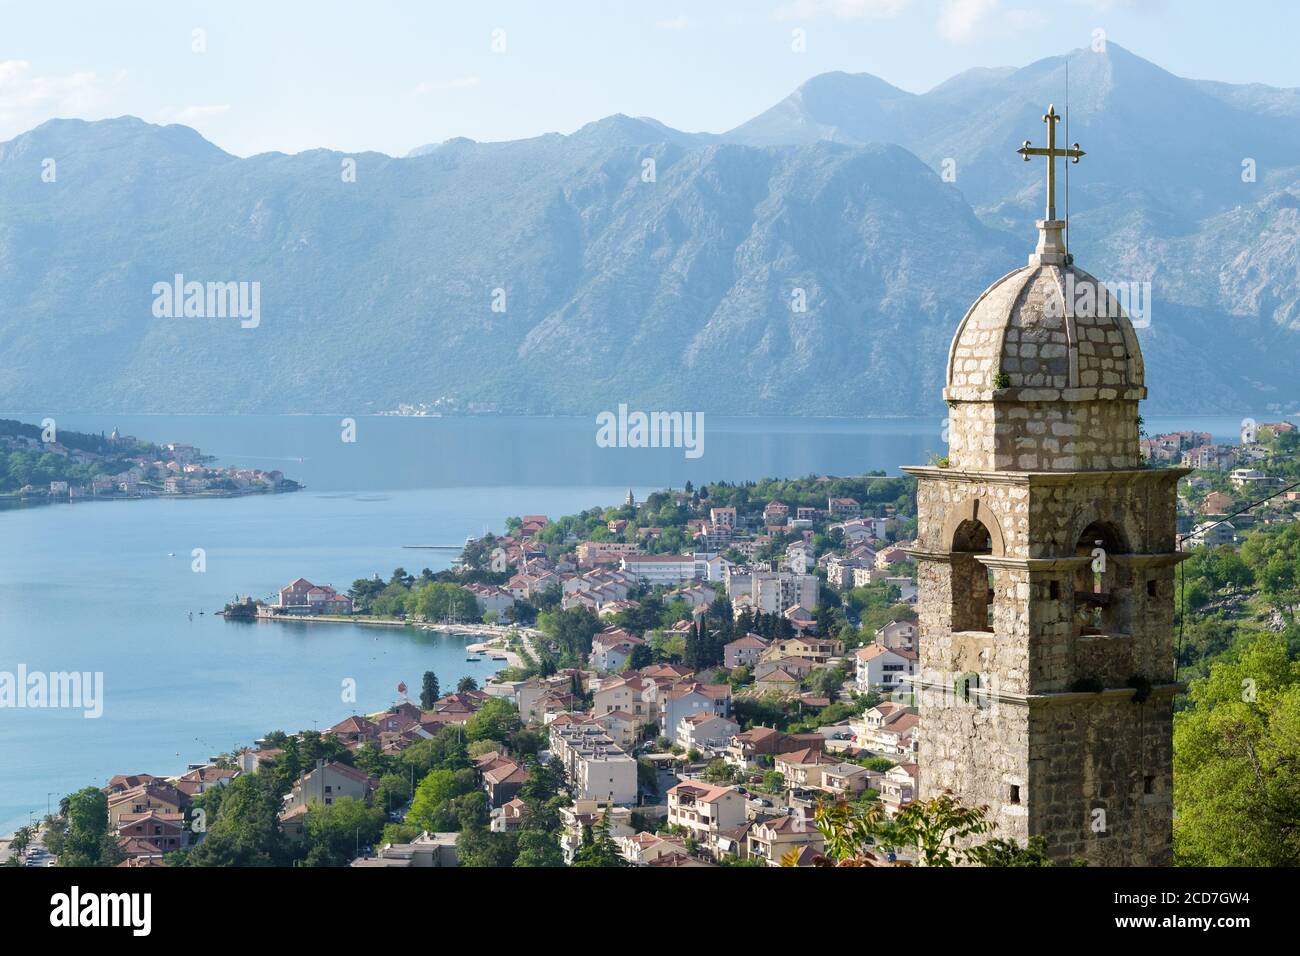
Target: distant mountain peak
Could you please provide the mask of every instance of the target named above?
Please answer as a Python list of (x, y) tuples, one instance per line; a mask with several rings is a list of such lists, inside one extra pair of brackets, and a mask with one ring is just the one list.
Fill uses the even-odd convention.
[(632, 117), (620, 112), (586, 124), (569, 136), (570, 140), (602, 146), (634, 146), (664, 143), (690, 144), (697, 141), (700, 137), (671, 128), (657, 120), (647, 117)]
[(190, 127), (182, 124), (155, 124), (132, 115), (122, 116), (97, 120), (70, 118), (51, 119), (5, 143), (0, 143), (0, 158), (6, 155), (16, 155), (29, 148), (47, 150), (49, 155), (58, 155), (59, 150), (95, 149), (104, 147), (133, 148), (156, 151), (160, 157), (175, 156), (206, 162), (236, 159)]

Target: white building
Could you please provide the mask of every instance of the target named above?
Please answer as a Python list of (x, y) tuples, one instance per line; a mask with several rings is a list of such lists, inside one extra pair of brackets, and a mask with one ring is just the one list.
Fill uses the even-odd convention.
[(904, 621), (894, 620), (876, 630), (874, 637), (876, 643), (890, 649), (916, 649), (917, 625), (915, 621)]
[(751, 575), (751, 597), (755, 608), (769, 614), (782, 613), (790, 607), (799, 605), (812, 610), (818, 606), (820, 581), (815, 575), (790, 572), (757, 572)]
[(550, 734), (552, 758), (560, 761), (566, 772), (574, 800), (590, 800), (618, 804), (635, 804), (638, 791), (637, 762), (619, 747), (605, 729), (594, 723), (570, 723), (559, 726), (552, 724)]
[(732, 736), (740, 732), (740, 726), (734, 720), (705, 711), (700, 711), (691, 716), (681, 718), (675, 730), (674, 738), (676, 743), (688, 751), (693, 749), (702, 752), (719, 751), (727, 747)]
[(693, 555), (659, 555), (637, 554), (624, 556), (621, 560), (620, 566), (622, 570), (633, 575), (641, 582), (648, 585), (675, 585), (696, 579), (696, 563)]
[(901, 648), (893, 649), (874, 643), (855, 651), (855, 682), (860, 692), (865, 693), (874, 689), (887, 694), (901, 687), (909, 687), (907, 677), (915, 674), (919, 658), (915, 651)]
[(637, 646), (644, 644), (643, 640), (617, 627), (611, 627), (593, 637), (591, 653), (589, 657), (590, 666), (599, 671), (613, 673), (620, 672), (631, 658)]
[(1214, 547), (1226, 544), (1233, 544), (1235, 540), (1235, 528), (1230, 522), (1224, 521), (1219, 523), (1208, 522), (1202, 523), (1196, 526), (1193, 531), (1186, 539), (1186, 545), (1193, 547), (1205, 546)]
[(499, 616), (505, 615), (514, 609), (515, 601), (514, 596), (507, 590), (498, 586), (474, 583), (467, 585), (467, 589), (473, 594), (477, 602), (480, 615), (490, 613), (495, 613)]
[(730, 688), (726, 685), (711, 685), (688, 681), (677, 684), (659, 695), (659, 712), (658, 723), (661, 733), (668, 735), (674, 734), (682, 719), (701, 713), (728, 716), (731, 702)]

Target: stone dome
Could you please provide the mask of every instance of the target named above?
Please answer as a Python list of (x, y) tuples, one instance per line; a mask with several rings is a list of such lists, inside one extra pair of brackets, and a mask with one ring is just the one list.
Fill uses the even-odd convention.
[(951, 401), (987, 401), (997, 399), (1032, 401), (1080, 401), (1145, 398), (1144, 367), (1138, 340), (1128, 316), (1113, 293), (1091, 275), (1068, 262), (1059, 241), (1059, 223), (1039, 221), (1040, 244), (1027, 265), (1000, 278), (979, 296), (960, 323), (950, 348), (944, 397)]
[(1060, 238), (1064, 223), (1058, 220), (1039, 220), (1039, 244), (1026, 265), (1000, 278), (975, 301), (961, 322), (950, 348), (944, 397), (949, 406), (949, 462), (952, 467), (976, 471), (1074, 471), (1136, 468), (1140, 466), (1138, 402), (1146, 396), (1143, 362), (1136, 334), (1121, 304), (1107, 287), (1069, 261)]

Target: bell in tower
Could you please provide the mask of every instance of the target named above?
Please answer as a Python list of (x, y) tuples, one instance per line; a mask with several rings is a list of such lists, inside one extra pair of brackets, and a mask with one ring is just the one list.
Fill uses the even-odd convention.
[[(1139, 447), (1138, 401), (1146, 396), (1141, 351), (1131, 322), (1107, 287), (1074, 265), (1062, 241), (1064, 223), (1055, 218), (1055, 176), (1049, 171), (1047, 213), (1027, 265), (1000, 278), (974, 302), (957, 329), (949, 353), (944, 397), (950, 408), (947, 464), (904, 469), (918, 480), (919, 673), (914, 681), (920, 713), (919, 796), (923, 800), (948, 791), (967, 806), (987, 806), (995, 836), (1025, 842), (1041, 835), (1053, 859), (1103, 865), (1169, 865), (1172, 861), (1172, 701), (1176, 692), (1173, 623), (1177, 484), (1188, 470), (1143, 468)], [(1021, 147), (1021, 155), (1079, 160), (1082, 150), (1055, 148), (1055, 110), (1048, 110), (1048, 148)]]

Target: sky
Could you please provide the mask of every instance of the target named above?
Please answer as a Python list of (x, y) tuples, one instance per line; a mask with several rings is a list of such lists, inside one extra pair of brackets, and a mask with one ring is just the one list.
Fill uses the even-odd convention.
[(824, 0), (401, 0), (109, 0), (63, 4), (0, 0), (0, 143), (56, 116), (96, 119), (129, 114), (157, 123), (184, 123), (234, 155), (325, 148), (402, 155), (417, 146), (458, 136), (500, 141), (574, 129), (613, 113), (653, 117), (680, 130), (722, 132), (765, 110), (818, 72), (870, 72), (905, 90), (919, 93), (972, 66), (1018, 66), (1092, 44), (1097, 32), (1176, 75), (1300, 88), (1300, 61), (1291, 50), (1300, 28), (1300, 5), (1288, 0), (1243, 4), (1198, 0)]

